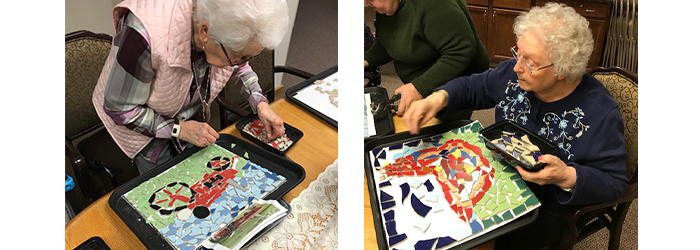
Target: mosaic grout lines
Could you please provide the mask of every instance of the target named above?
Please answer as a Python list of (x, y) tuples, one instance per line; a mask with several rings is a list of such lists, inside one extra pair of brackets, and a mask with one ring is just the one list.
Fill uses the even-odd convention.
[(383, 216), (385, 233), (390, 249), (448, 249), (502, 225), (534, 209), (540, 205), (538, 201), (513, 169), (507, 166), (505, 162), (496, 157), (487, 149), (478, 133), (483, 128), (477, 121), (470, 124), (438, 135), (371, 150), (370, 160), (373, 164), (374, 176)]
[(275, 190), (285, 182), (285, 178), (247, 160), (247, 152), (242, 157), (216, 145), (212, 145), (196, 153), (162, 173), (142, 183), (122, 196), (139, 212), (146, 222), (160, 232), (165, 239), (176, 249), (193, 250), (204, 240), (223, 225), (231, 222), (236, 215), (255, 200), (263, 198)]

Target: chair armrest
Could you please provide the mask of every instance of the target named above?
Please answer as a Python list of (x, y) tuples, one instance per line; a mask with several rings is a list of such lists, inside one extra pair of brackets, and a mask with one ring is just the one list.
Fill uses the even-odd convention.
[(590, 205), (572, 206), (567, 208), (564, 215), (565, 224), (568, 225), (570, 230), (575, 231), (576, 229), (576, 222), (583, 216), (590, 212), (603, 209), (608, 208), (624, 203), (630, 202), (638, 198), (638, 183), (634, 183), (627, 186), (620, 197), (614, 201), (610, 202), (603, 203)]
[(275, 66), (273, 70), (275, 74), (276, 73), (280, 72), (281, 73), (288, 73), (297, 76), (301, 78), (308, 79), (314, 76), (314, 74), (292, 67), (286, 66)]
[(75, 175), (81, 175), (89, 172), (89, 168), (86, 157), (82, 155), (75, 145), (72, 144), (71, 141), (66, 138), (65, 141), (65, 154), (69, 159), (73, 168)]

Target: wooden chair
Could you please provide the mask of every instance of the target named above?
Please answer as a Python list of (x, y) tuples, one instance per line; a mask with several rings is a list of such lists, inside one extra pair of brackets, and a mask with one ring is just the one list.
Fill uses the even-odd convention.
[[(269, 102), (275, 101), (274, 80), (274, 73), (287, 73), (305, 79), (311, 78), (313, 74), (292, 67), (282, 66), (274, 66), (274, 51), (265, 50), (255, 57), (251, 59), (249, 63), (258, 76), (258, 81), (262, 90)], [(247, 100), (242, 97), (240, 90), (228, 85), (220, 93), (215, 99), (219, 105), (219, 115), (221, 126), (221, 130), (225, 128), (251, 113)]]
[(65, 138), (66, 172), (75, 179), (77, 192), (83, 196), (72, 199), (73, 210), (77, 213), (95, 200), (138, 175), (138, 171), (131, 161), (115, 143), (104, 127), (96, 112), (92, 102), (92, 94), (106, 59), (110, 52), (112, 37), (105, 34), (96, 34), (89, 31), (82, 30), (66, 34), (65, 53)]
[(608, 249), (618, 249), (623, 224), (630, 205), (638, 196), (638, 152), (637, 148), (638, 138), (638, 88), (637, 75), (619, 67), (607, 68), (598, 67), (592, 70), (591, 74), (603, 84), (618, 102), (624, 125), (624, 136), (627, 152), (627, 168), (628, 186), (617, 200), (607, 203), (591, 205), (569, 207), (564, 215), (565, 225), (563, 234), (558, 247), (560, 249), (572, 249), (575, 243), (604, 228), (609, 229)]

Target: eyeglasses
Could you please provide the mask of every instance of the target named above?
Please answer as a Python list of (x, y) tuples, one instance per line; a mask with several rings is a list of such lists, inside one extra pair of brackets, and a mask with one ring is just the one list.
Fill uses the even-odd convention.
[(252, 57), (245, 57), (238, 61), (234, 64), (229, 57), (224, 46), (220, 42), (220, 45), (224, 53), (229, 64), (229, 66), (233, 66), (240, 65), (244, 64), (249, 61)]
[[(531, 73), (550, 67), (554, 65), (553, 63), (546, 66), (540, 67), (536, 69), (533, 70), (532, 68), (527, 61), (523, 61), (526, 67), (526, 71), (527, 70)], [(515, 50), (516, 46), (514, 46), (510, 49), (515, 60), (518, 61), (519, 59), (519, 57), (517, 51)]]

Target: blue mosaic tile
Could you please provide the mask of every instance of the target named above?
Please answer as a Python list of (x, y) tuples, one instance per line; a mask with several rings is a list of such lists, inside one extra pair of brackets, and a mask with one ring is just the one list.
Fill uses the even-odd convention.
[(422, 217), (424, 217), (428, 214), (427, 213), (433, 208), (424, 204), (413, 194), (411, 194), (411, 205), (416, 213)]
[(414, 244), (414, 249), (417, 250), (431, 250), (433, 246), (437, 239), (433, 238), (435, 239), (421, 240), (419, 241)]

